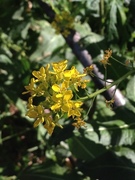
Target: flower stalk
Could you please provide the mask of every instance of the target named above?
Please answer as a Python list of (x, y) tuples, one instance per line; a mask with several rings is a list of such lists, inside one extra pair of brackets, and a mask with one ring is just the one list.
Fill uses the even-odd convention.
[(133, 69), (121, 77), (117, 80), (113, 82), (109, 85), (108, 85), (105, 87), (99, 90), (98, 90), (95, 92), (87, 96), (80, 98), (80, 100), (84, 101), (92, 98), (95, 97), (100, 94), (109, 89), (115, 85), (119, 84), (120, 83), (128, 77), (128, 76), (133, 74), (134, 72), (135, 74), (135, 69)]

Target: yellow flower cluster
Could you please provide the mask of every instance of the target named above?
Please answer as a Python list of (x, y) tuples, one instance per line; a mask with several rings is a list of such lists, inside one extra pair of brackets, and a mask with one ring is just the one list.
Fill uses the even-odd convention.
[(91, 65), (85, 68), (84, 69), (84, 73), (85, 73), (91, 76), (94, 76), (94, 72), (93, 74), (94, 69), (94, 65)]
[(112, 54), (112, 50), (106, 50), (104, 56), (102, 60), (99, 61), (103, 64), (103, 65), (105, 69), (107, 64), (110, 65), (111, 65), (109, 62), (109, 58), (110, 58)]
[[(34, 128), (35, 127), (37, 127), (41, 122), (47, 130), (50, 135), (53, 131), (56, 125), (57, 126), (62, 127), (59, 123), (60, 118), (65, 117), (71, 117), (76, 121), (72, 124), (78, 128), (86, 123), (81, 119), (81, 115), (82, 109), (81, 107), (83, 103), (78, 99), (75, 98), (75, 92), (78, 91), (78, 88), (86, 88), (86, 83), (89, 81), (82, 78), (87, 75), (84, 73), (79, 73), (77, 69), (73, 66), (70, 70), (67, 70), (67, 59), (56, 63), (52, 63), (52, 70), (50, 70), (51, 67), (49, 63), (46, 67), (41, 67), (39, 71), (33, 71), (32, 74), (34, 76), (31, 80), (28, 86), (25, 86), (25, 87), (27, 91), (22, 94), (30, 93), (30, 96), (28, 100), (28, 110), (26, 115), (30, 117), (31, 118), (35, 118)], [(34, 104), (34, 98), (37, 97), (43, 97), (42, 101), (38, 102), (38, 104)]]
[(52, 21), (52, 26), (56, 31), (57, 34), (61, 33), (63, 36), (67, 37), (70, 33), (70, 31), (69, 30), (74, 28), (74, 19), (69, 12), (65, 11), (62, 11), (60, 14), (56, 14), (53, 23)]

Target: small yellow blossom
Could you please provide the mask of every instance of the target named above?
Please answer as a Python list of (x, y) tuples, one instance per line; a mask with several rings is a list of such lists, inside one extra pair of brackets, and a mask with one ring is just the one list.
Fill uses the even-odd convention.
[(33, 71), (32, 74), (34, 76), (40, 81), (44, 81), (46, 77), (45, 70), (44, 66), (43, 68), (42, 66), (39, 71)]
[(61, 34), (65, 37), (67, 37), (70, 33), (70, 29), (73, 29), (74, 27), (74, 19), (71, 15), (70, 12), (64, 11), (61, 12), (56, 14), (53, 22), (52, 23), (52, 27), (56, 30), (56, 34), (62, 33)]
[(102, 60), (99, 61), (103, 64), (104, 68), (106, 68), (106, 65), (111, 65), (109, 62), (109, 58), (110, 58), (112, 54), (112, 50), (106, 50), (104, 56)]
[(50, 135), (52, 134), (54, 129), (56, 125), (52, 120), (51, 116), (48, 116), (48, 117), (44, 126), (45, 130), (46, 128), (48, 132)]
[(84, 68), (84, 73), (89, 75), (94, 76), (93, 69), (94, 71), (94, 65), (90, 65), (89, 67)]
[(84, 73), (82, 73), (82, 74), (78, 72), (76, 68), (74, 66), (70, 69), (72, 70), (67, 70), (64, 72), (64, 76), (65, 80), (69, 86), (73, 85), (76, 91), (78, 91), (78, 87), (81, 87), (82, 89), (86, 88), (86, 83), (90, 81), (88, 80), (84, 80), (81, 78), (87, 75)]
[(63, 81), (63, 74), (65, 70), (67, 67), (67, 63), (68, 61), (67, 60), (63, 60), (63, 61), (52, 63), (53, 72), (51, 71), (50, 73), (55, 75), (55, 82), (56, 80), (60, 82), (62, 79)]
[(106, 106), (110, 108), (112, 108), (114, 101), (114, 99), (110, 99), (112, 100), (107, 101), (109, 100), (104, 101), (106, 102)]
[(72, 125), (78, 128), (82, 127), (80, 126), (85, 126), (85, 122), (79, 117), (78, 116), (75, 120), (77, 121), (73, 123), (72, 124)]
[(25, 89), (28, 91), (23, 92), (23, 94), (30, 93), (32, 94), (30, 95), (34, 95), (35, 93), (35, 82), (36, 82), (34, 78), (31, 78), (31, 80), (28, 86), (25, 86)]
[(72, 117), (71, 116), (74, 118), (75, 117), (80, 117), (81, 115), (81, 111), (83, 110), (79, 107), (81, 107), (83, 103), (80, 101), (75, 101), (69, 100), (67, 103), (62, 106), (62, 111), (67, 112), (68, 117)]
[(67, 62), (69, 61), (66, 60), (64, 60), (56, 63), (52, 63), (52, 65), (54, 72), (59, 73), (64, 71), (67, 67)]
[(60, 94), (56, 94), (53, 96), (52, 97), (52, 101), (53, 99), (54, 103), (51, 107), (51, 110), (59, 110), (59, 109), (63, 110), (63, 106), (67, 103), (68, 103), (69, 100), (72, 99), (73, 95), (71, 90), (68, 90)]

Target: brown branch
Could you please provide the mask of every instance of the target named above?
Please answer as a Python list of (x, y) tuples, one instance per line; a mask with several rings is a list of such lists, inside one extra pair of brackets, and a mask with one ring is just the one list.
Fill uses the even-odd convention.
[[(81, 38), (78, 32), (71, 30), (71, 31), (68, 37), (62, 37), (64, 38), (66, 42), (72, 50), (74, 54), (77, 58), (82, 64), (85, 67), (92, 65), (93, 63), (91, 56), (88, 52), (88, 51), (79, 46), (79, 41)], [(99, 89), (103, 88), (105, 85), (104, 81), (100, 80), (105, 78), (103, 74), (99, 72), (99, 71), (95, 64), (94, 71), (93, 73), (97, 76), (95, 77), (91, 77), (94, 82), (96, 87)], [(39, 0), (39, 3), (43, 10), (46, 15), (50, 18), (50, 22), (52, 22), (55, 16), (55, 13), (50, 6), (41, 0)], [(119, 90), (117, 91), (116, 92), (114, 98), (114, 108), (125, 105), (124, 104), (124, 98)], [(104, 96), (106, 100), (111, 100), (113, 96), (113, 93), (111, 88), (103, 93), (103, 97)], [(100, 78), (97, 78), (98, 77)]]

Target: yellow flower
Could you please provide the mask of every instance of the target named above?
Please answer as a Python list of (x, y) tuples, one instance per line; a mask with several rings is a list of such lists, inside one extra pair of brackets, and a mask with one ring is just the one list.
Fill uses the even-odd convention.
[(35, 95), (35, 84), (36, 80), (33, 78), (32, 78), (28, 86), (25, 86), (25, 89), (28, 90), (22, 93), (22, 94), (31, 93), (31, 95)]
[(43, 67), (41, 67), (39, 71), (33, 71), (32, 74), (34, 76), (40, 81), (44, 81), (46, 79), (45, 68)]
[(41, 105), (35, 106), (33, 105), (28, 111), (26, 115), (30, 117), (31, 118), (35, 118), (43, 116), (44, 109), (43, 108)]
[(89, 67), (84, 68), (84, 73), (88, 74), (89, 75), (94, 76), (93, 72), (94, 68), (94, 65), (90, 65)]
[[(74, 119), (81, 117), (82, 109), (81, 107), (83, 103), (77, 99), (74, 94), (75, 94), (75, 91), (78, 91), (78, 87), (85, 88), (86, 88), (86, 83), (89, 81), (82, 78), (87, 75), (84, 73), (79, 73), (77, 69), (73, 66), (70, 70), (67, 70), (67, 60), (63, 60), (63, 61), (52, 63), (52, 70), (50, 70), (50, 65), (49, 63), (46, 67), (42, 67), (37, 71), (33, 71), (32, 73), (34, 77), (35, 78), (31, 78), (31, 80), (28, 86), (25, 86), (26, 90), (27, 91), (22, 94), (30, 93), (30, 98), (29, 96), (27, 107), (28, 109), (26, 115), (30, 117), (35, 119), (34, 126), (35, 127), (37, 127), (40, 123), (44, 125), (44, 126), (50, 135), (53, 131), (56, 125), (62, 128), (62, 127), (59, 123), (60, 118), (66, 115), (67, 117), (71, 117)], [(82, 126), (80, 125), (84, 123), (78, 119), (77, 126)], [(35, 98), (39, 98), (38, 103), (38, 104), (33, 103), (33, 102)], [(47, 113), (46, 111), (48, 108), (49, 112)]]
[(109, 62), (109, 58), (110, 58), (112, 54), (112, 50), (106, 50), (104, 56), (102, 60), (99, 61), (103, 64), (103, 65), (105, 69), (107, 64), (110, 65), (111, 65)]
[(73, 117), (77, 116), (81, 116), (81, 110), (83, 110), (79, 107), (83, 104), (81, 101), (72, 101), (71, 99), (73, 98), (73, 94), (71, 90), (67, 90), (64, 85), (62, 86), (60, 86), (56, 84), (52, 86), (52, 90), (53, 89), (55, 93), (52, 97), (52, 99), (54, 103), (51, 107), (51, 110), (56, 111), (56, 110), (58, 111), (62, 111), (66, 113), (67, 113), (68, 117), (72, 116)]
[(77, 101), (73, 102), (74, 101), (70, 102), (69, 107), (70, 105), (70, 108), (68, 112), (68, 117), (72, 116), (73, 117), (77, 116), (78, 117), (82, 116), (81, 115), (82, 108), (81, 110), (80, 106), (81, 107), (83, 103), (81, 101)]
[(55, 93), (52, 97), (52, 101), (53, 99), (54, 103), (51, 107), (51, 110), (55, 110), (62, 109), (62, 108), (66, 102), (67, 103), (71, 98), (72, 100), (73, 95), (71, 90), (61, 89), (60, 86), (56, 85), (53, 85), (52, 88), (54, 91)]
[(34, 123), (34, 127), (37, 127), (40, 123), (44, 124), (44, 126), (50, 135), (51, 135), (53, 131), (55, 126), (56, 126), (55, 122), (53, 122), (52, 116), (50, 112), (46, 113), (45, 112), (44, 108), (40, 105), (39, 104), (36, 108), (36, 106), (28, 111), (27, 115), (32, 118), (35, 118), (36, 119)]
[(44, 121), (44, 118), (42, 117), (38, 118), (37, 117), (36, 121), (35, 121), (33, 126), (36, 127), (41, 123), (45, 122)]
[(69, 61), (66, 60), (64, 60), (56, 63), (52, 63), (52, 65), (54, 72), (59, 73), (59, 72), (63, 72), (66, 68), (67, 66), (67, 62)]
[(79, 72), (78, 71), (73, 65), (71, 69), (72, 70), (67, 70), (64, 72), (64, 76), (67, 80), (71, 79), (71, 81), (73, 77), (75, 79), (80, 78), (86, 76), (86, 74), (82, 74)]
[(55, 81), (61, 82), (59, 81), (63, 80), (63, 73), (64, 71), (67, 67), (67, 62), (69, 61), (65, 60), (64, 60), (56, 63), (52, 63), (53, 70), (54, 72), (51, 71), (50, 73), (55, 75), (56, 79)]
[(29, 108), (33, 108), (33, 97), (32, 96), (28, 98), (28, 101), (27, 108), (31, 109)]
[(40, 105), (36, 106), (30, 106), (32, 107), (28, 110), (26, 115), (30, 117), (31, 118), (37, 119), (36, 120), (34, 123), (34, 127), (37, 127), (40, 123), (44, 123), (45, 119), (44, 118), (44, 108)]
[(70, 33), (70, 29), (73, 29), (74, 27), (74, 19), (69, 12), (65, 11), (63, 11), (61, 12), (56, 14), (53, 22), (52, 23), (52, 27), (55, 28), (57, 34), (61, 33), (63, 36), (67, 37)]
[(46, 117), (46, 121), (44, 127), (46, 130), (47, 128), (48, 133), (51, 135), (56, 125), (52, 120), (52, 117), (49, 115), (50, 116)]
[(71, 117), (72, 115), (73, 118), (77, 116), (78, 117), (82, 116), (81, 115), (82, 108), (81, 110), (80, 106), (81, 107), (83, 103), (80, 101), (74, 101), (70, 100), (65, 104), (63, 104), (62, 109), (62, 111), (67, 112), (68, 117)]
[(46, 124), (45, 123), (44, 128), (47, 129), (48, 133), (51, 135), (53, 132), (56, 125), (54, 124), (56, 123), (50, 122), (52, 123)]
[(52, 87), (53, 91), (57, 93), (65, 91), (67, 88), (65, 83), (64, 81), (61, 85), (61, 86), (57, 84), (54, 84)]
[(76, 122), (72, 123), (72, 125), (78, 128), (80, 128), (80, 127), (85, 125), (85, 123), (80, 117), (76, 117), (78, 118), (75, 118)]
[(78, 87), (85, 88), (86, 87), (86, 83), (90, 80), (83, 80), (82, 78), (87, 75), (83, 73), (81, 75), (81, 73), (77, 71), (77, 70), (74, 66), (70, 69), (72, 70), (68, 70), (64, 71), (64, 77), (66, 82), (67, 80), (67, 85), (68, 83), (70, 87), (71, 86), (73, 85), (76, 91), (78, 91)]

